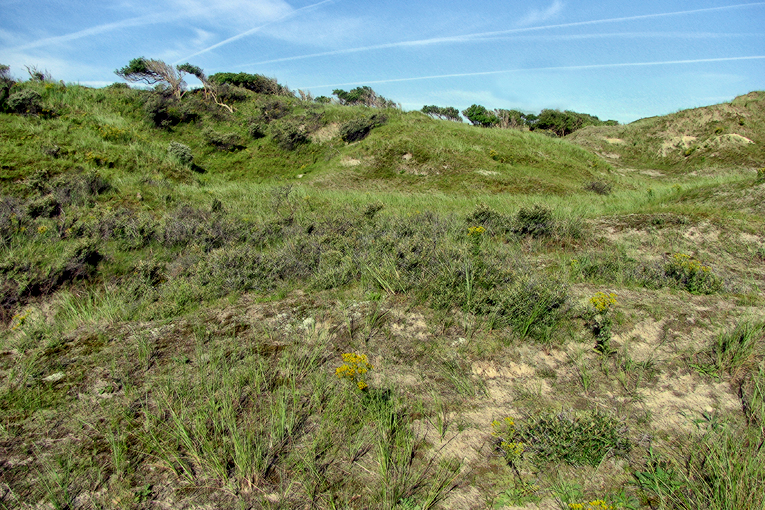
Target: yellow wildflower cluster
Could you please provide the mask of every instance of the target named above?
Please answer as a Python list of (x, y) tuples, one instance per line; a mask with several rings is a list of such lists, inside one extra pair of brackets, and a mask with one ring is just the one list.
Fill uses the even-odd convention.
[(47, 232), (48, 228), (47, 226), (43, 225), (39, 226), (38, 226), (37, 230), (39, 234), (44, 234)]
[(608, 311), (612, 306), (617, 305), (616, 294), (612, 293), (607, 294), (603, 292), (599, 292), (590, 298), (590, 304), (596, 313), (603, 313)]
[(503, 421), (495, 420), (492, 423), (492, 436), (499, 440), (499, 447), (502, 451), (507, 461), (511, 463), (521, 458), (525, 450), (525, 446), (523, 442), (519, 441), (514, 441), (516, 434), (516, 430), (514, 420), (510, 417), (505, 417)]
[(340, 379), (346, 379), (355, 384), (361, 390), (365, 390), (369, 387), (365, 380), (365, 374), (374, 367), (368, 361), (366, 354), (344, 353), (342, 357), (344, 364), (337, 368), (335, 372), (336, 376)]
[(20, 329), (25, 323), (27, 319), (31, 312), (31, 310), (27, 310), (27, 311), (14, 315), (12, 319), (12, 325), (11, 329), (14, 331)]
[(677, 253), (673, 255), (673, 264), (682, 269), (690, 273), (696, 273), (700, 271), (706, 273), (711, 270), (709, 266), (705, 266), (699, 261), (684, 253)]
[(572, 510), (613, 510), (616, 508), (608, 504), (603, 500), (594, 500), (587, 503), (570, 503), (568, 507)]
[(472, 226), (474, 227), (469, 227), (468, 231), (468, 235), (473, 236), (479, 236), (485, 233), (485, 228), (482, 226)]

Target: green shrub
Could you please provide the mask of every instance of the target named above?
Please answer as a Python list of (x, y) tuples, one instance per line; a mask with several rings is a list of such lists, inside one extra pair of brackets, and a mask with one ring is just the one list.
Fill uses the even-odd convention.
[(694, 294), (711, 294), (719, 291), (722, 287), (722, 280), (714, 274), (709, 266), (705, 266), (699, 261), (683, 253), (676, 253), (672, 257), (665, 265), (664, 271), (668, 279), (674, 280), (680, 287)]
[(341, 126), (340, 131), (341, 138), (348, 143), (361, 140), (368, 136), (371, 130), (384, 124), (388, 119), (383, 115), (375, 114), (368, 117), (361, 117), (350, 120)]
[(210, 128), (205, 128), (202, 132), (202, 136), (204, 137), (208, 144), (220, 151), (227, 151), (229, 152), (243, 149), (241, 137), (236, 133), (224, 133), (218, 132)]
[(27, 203), (26, 208), (26, 214), (31, 218), (37, 218), (41, 217), (46, 218), (57, 216), (61, 213), (61, 205), (53, 194), (49, 194), (41, 197), (36, 198)]
[(555, 223), (551, 210), (539, 205), (535, 205), (530, 208), (521, 208), (516, 215), (514, 230), (516, 234), (524, 236), (528, 235), (534, 238), (548, 236), (552, 234), (555, 227)]
[(259, 139), (265, 137), (268, 131), (267, 127), (267, 123), (258, 119), (251, 119), (248, 123), (248, 132), (253, 139)]
[(473, 125), (483, 127), (491, 127), (496, 125), (500, 122), (497, 116), (492, 113), (483, 106), (474, 104), (465, 110), (461, 112)]
[(261, 94), (288, 96), (293, 96), (292, 92), (285, 86), (281, 85), (273, 78), (269, 78), (259, 74), (251, 74), (242, 72), (238, 73), (223, 72), (214, 74), (209, 77), (210, 82), (221, 84), (227, 84), (246, 89)]
[(297, 119), (287, 119), (271, 123), (270, 128), (271, 137), (281, 149), (292, 151), (301, 145), (309, 143), (308, 133), (305, 125)]
[(25, 88), (17, 92), (11, 93), (5, 101), (6, 107), (10, 112), (28, 115), (37, 115), (43, 111), (42, 98), (39, 92), (30, 88)]
[(613, 186), (610, 182), (595, 180), (586, 183), (583, 187), (585, 191), (590, 191), (599, 195), (608, 195), (612, 192)]
[(178, 142), (172, 141), (168, 146), (167, 150), (170, 155), (182, 164), (186, 165), (190, 165), (193, 161), (193, 155), (189, 146)]
[(148, 93), (144, 103), (143, 109), (147, 119), (156, 127), (167, 128), (183, 123), (193, 122), (199, 117), (198, 113), (194, 111), (190, 104), (179, 99), (163, 91), (156, 91)]
[(561, 461), (573, 465), (581, 465), (598, 466), (606, 456), (623, 456), (629, 453), (632, 448), (625, 425), (615, 418), (599, 410), (594, 411), (549, 413), (533, 417), (521, 426), (515, 426), (513, 437), (503, 438), (507, 442), (522, 443), (526, 454), (532, 454), (534, 463), (540, 466)]

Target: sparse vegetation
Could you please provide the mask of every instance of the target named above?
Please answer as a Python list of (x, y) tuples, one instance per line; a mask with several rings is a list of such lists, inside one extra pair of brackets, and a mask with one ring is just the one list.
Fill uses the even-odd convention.
[[(763, 190), (751, 181), (762, 127), (761, 93), (731, 104), (738, 116), (705, 128), (710, 137), (744, 136), (757, 141), (730, 152), (721, 144), (702, 166), (703, 139), (690, 155), (657, 156), (656, 121), (582, 128), (563, 139), (531, 131), (532, 114), (486, 109), (505, 129), (480, 129), (456, 122), (440, 122), (381, 103), (299, 99), (267, 77), (225, 73), (207, 78), (207, 89), (178, 94), (120, 86), (95, 89), (34, 79), (15, 84), (8, 76), (5, 112), (0, 114), (0, 334), (0, 508), (214, 507), (219, 508), (474, 508), (534, 505), (564, 508), (762, 508), (765, 337), (763, 333)], [(607, 136), (609, 150), (625, 159), (601, 157), (595, 137)], [(177, 69), (200, 77), (203, 70), (187, 64)], [(19, 106), (25, 96), (42, 109)], [(218, 107), (225, 96), (235, 108)]]

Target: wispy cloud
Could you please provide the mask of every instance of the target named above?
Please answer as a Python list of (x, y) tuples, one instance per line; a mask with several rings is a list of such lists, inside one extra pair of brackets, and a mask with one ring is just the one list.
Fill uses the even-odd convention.
[(528, 26), (544, 22), (556, 16), (563, 10), (564, 4), (559, 0), (555, 0), (551, 6), (543, 10), (537, 9), (533, 9), (526, 14), (526, 15), (516, 22), (516, 26)]
[(322, 0), (322, 1), (292, 11), (273, 20), (250, 29), (205, 48), (187, 56), (177, 62), (178, 64), (180, 62), (210, 51), (253, 34), (261, 30), (274, 24), (304, 13), (309, 12), (325, 4), (333, 2), (337, 0)]
[(99, 25), (75, 32), (63, 35), (44, 38), (19, 46), (7, 50), (12, 52), (22, 51), (34, 48), (56, 45), (117, 30), (139, 26), (164, 23), (180, 19), (181, 15), (161, 15), (153, 14), (130, 18), (114, 22)]
[(307, 54), (255, 62), (234, 66), (239, 68), (244, 67), (338, 55), (348, 54), (387, 49), (414, 47), (432, 45), (465, 43), (479, 41), (485, 39), (536, 31), (623, 22), (705, 13), (765, 5), (765, 2), (756, 2), (752, 3), (740, 4), (726, 6), (660, 13), (574, 22), (517, 28), (505, 30), (474, 33), (455, 36), (438, 37), (425, 39), (395, 42)]
[(596, 69), (619, 68), (673, 65), (683, 65), (704, 63), (759, 60), (765, 59), (765, 55), (698, 59), (645, 62), (599, 64), (568, 66), (556, 66), (499, 70), (476, 72), (447, 74), (413, 77), (376, 80), (363, 80), (351, 82), (306, 86), (299, 87), (305, 89), (358, 85), (361, 83), (369, 85), (451, 78), (483, 76), (526, 72), (547, 71), (570, 71)]
[[(206, 22), (225, 19), (228, 25), (235, 22), (238, 27), (242, 23), (263, 22), (267, 24), (286, 18), (303, 9), (294, 10), (283, 0), (218, 0), (214, 4), (201, 0), (169, 0), (156, 5), (161, 8), (147, 15), (128, 18), (113, 22), (105, 23), (67, 34), (43, 38), (10, 49), (7, 51), (23, 51), (29, 49), (56, 45), (84, 38), (134, 27), (173, 23), (183, 20), (198, 20)], [(326, 0), (322, 3), (334, 0)]]

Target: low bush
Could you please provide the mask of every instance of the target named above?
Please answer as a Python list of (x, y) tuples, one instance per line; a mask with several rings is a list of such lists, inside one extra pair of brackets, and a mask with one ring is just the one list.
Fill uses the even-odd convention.
[(242, 149), (246, 147), (242, 143), (241, 137), (236, 133), (229, 132), (227, 133), (222, 133), (206, 127), (202, 132), (202, 135), (208, 144), (216, 148), (217, 150), (230, 152)]
[(693, 294), (711, 294), (720, 291), (722, 287), (722, 280), (712, 272), (711, 268), (702, 264), (701, 262), (683, 253), (675, 253), (665, 265), (664, 270), (666, 275), (669, 279), (673, 280), (682, 288)]
[(584, 191), (589, 191), (595, 193), (599, 195), (608, 195), (612, 192), (613, 186), (610, 182), (595, 180), (586, 183), (583, 187)]
[(583, 412), (566, 412), (542, 414), (531, 418), (523, 424), (517, 425), (512, 419), (493, 423), (494, 435), (497, 439), (498, 447), (507, 456), (509, 446), (514, 459), (523, 455), (530, 456), (533, 463), (539, 466), (549, 463), (562, 462), (573, 465), (587, 465), (596, 467), (608, 456), (623, 456), (629, 453), (632, 448), (625, 425), (611, 415), (596, 410)]
[(384, 125), (388, 119), (383, 115), (375, 114), (368, 117), (361, 117), (350, 120), (341, 126), (340, 131), (341, 138), (346, 142), (350, 143), (364, 139), (368, 136), (372, 129)]
[(186, 165), (190, 165), (193, 161), (193, 155), (189, 146), (178, 142), (172, 141), (168, 146), (167, 150), (170, 155), (175, 159), (182, 164)]
[(25, 88), (19, 91), (11, 93), (5, 101), (5, 105), (9, 112), (26, 115), (35, 115), (40, 114), (44, 110), (40, 93), (33, 89), (29, 88)]
[(308, 132), (305, 125), (298, 119), (284, 119), (270, 124), (270, 131), (272, 139), (276, 142), (278, 146), (284, 150), (290, 151), (296, 149), (298, 146), (309, 143)]
[(515, 220), (514, 232), (519, 235), (524, 236), (530, 236), (535, 238), (548, 236), (553, 233), (555, 226), (555, 222), (551, 210), (535, 204), (532, 208), (521, 208), (516, 215)]

